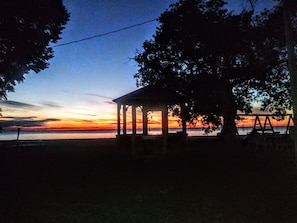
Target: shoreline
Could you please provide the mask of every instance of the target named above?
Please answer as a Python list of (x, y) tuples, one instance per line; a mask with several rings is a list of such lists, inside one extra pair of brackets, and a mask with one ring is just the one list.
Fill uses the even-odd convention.
[(68, 139), (29, 139), (11, 140), (0, 140), (0, 145), (3, 144), (15, 143), (32, 142), (42, 142), (46, 143), (55, 142), (72, 141), (80, 141), (84, 142), (89, 141), (111, 141), (111, 140), (115, 141), (117, 139), (115, 138), (75, 138), (70, 138)]

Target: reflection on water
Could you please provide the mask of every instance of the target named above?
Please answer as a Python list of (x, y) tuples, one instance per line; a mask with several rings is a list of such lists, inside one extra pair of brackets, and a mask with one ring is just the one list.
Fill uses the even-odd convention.
[[(115, 138), (116, 134), (116, 131), (53, 131), (55, 132), (47, 131), (38, 131), (30, 132), (24, 131), (20, 133), (19, 139), (22, 140), (43, 140), (64, 139), (87, 139), (106, 138)], [(0, 136), (0, 140), (16, 140), (17, 138), (17, 132), (3, 132)]]
[[(117, 130), (110, 130), (108, 131), (33, 131), (35, 132), (21, 131), (19, 138), (21, 140), (42, 140), (65, 139), (85, 139), (108, 138), (116, 138)], [(200, 128), (195, 128), (191, 129), (187, 129), (188, 136), (213, 136), (217, 135), (220, 131), (215, 131), (209, 134), (205, 135), (204, 131)], [(4, 131), (3, 133), (0, 133), (0, 140), (17, 140), (17, 131), (13, 131), (7, 132)], [(246, 127), (242, 128), (238, 128), (239, 135), (246, 135), (252, 131), (252, 127)], [(149, 134), (152, 135), (161, 134), (161, 130), (159, 129), (149, 130)], [(273, 129), (283, 134), (286, 132), (286, 127), (277, 127)], [(179, 129), (169, 129), (169, 133), (174, 133), (181, 130)], [(138, 131), (136, 132), (140, 134), (142, 132)], [(128, 134), (132, 132), (127, 131)]]

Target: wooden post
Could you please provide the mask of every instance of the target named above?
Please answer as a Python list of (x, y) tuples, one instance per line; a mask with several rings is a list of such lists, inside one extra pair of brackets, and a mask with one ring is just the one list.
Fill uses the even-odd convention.
[(124, 104), (123, 107), (123, 134), (126, 135), (127, 133), (127, 124), (126, 120), (127, 112), (126, 104)]
[(168, 111), (167, 106), (163, 106), (165, 107), (162, 109), (162, 131), (163, 135), (168, 134)]
[(17, 131), (17, 142), (19, 140), (20, 132), (20, 128), (18, 128)]
[(132, 133), (131, 144), (132, 154), (133, 156), (136, 155), (136, 105), (133, 104), (132, 107)]
[(167, 148), (168, 132), (168, 109), (166, 104), (162, 110), (162, 127), (163, 143), (163, 153), (165, 154), (167, 152)]
[(144, 106), (142, 111), (143, 115), (142, 113), (143, 117), (143, 135), (148, 135), (148, 120), (147, 113), (148, 111), (146, 107)]
[(136, 135), (136, 106), (134, 105), (132, 105), (132, 134), (135, 135)]
[(121, 131), (121, 120), (120, 116), (121, 104), (118, 103), (117, 106), (117, 134), (120, 135)]

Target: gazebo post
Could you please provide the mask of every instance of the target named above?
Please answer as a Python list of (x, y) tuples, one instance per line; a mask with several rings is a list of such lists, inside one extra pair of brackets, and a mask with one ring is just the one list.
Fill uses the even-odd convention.
[(126, 135), (127, 133), (127, 124), (126, 120), (127, 112), (126, 104), (124, 104), (123, 107), (123, 134)]
[(167, 151), (167, 147), (168, 131), (168, 110), (167, 105), (165, 105), (162, 110), (162, 127), (163, 143), (163, 153), (165, 154)]
[(136, 105), (133, 104), (132, 107), (132, 134), (135, 135), (136, 135)]
[(136, 153), (136, 105), (134, 104), (132, 104), (132, 140), (131, 138), (132, 155), (135, 155)]
[(121, 133), (121, 121), (120, 117), (121, 113), (120, 115), (121, 108), (121, 104), (119, 102), (117, 105), (117, 134), (120, 135)]
[[(181, 104), (181, 100), (180, 95), (173, 90), (158, 84), (154, 85), (148, 85), (113, 100), (118, 105), (118, 109), (117, 113), (118, 119), (117, 125), (118, 129), (118, 135), (122, 137), (117, 137), (118, 143), (124, 146), (130, 145), (132, 155), (136, 155), (136, 148), (144, 143), (142, 141), (138, 142), (137, 129), (137, 115), (136, 110), (137, 106), (142, 106), (143, 110), (142, 119), (142, 132), (144, 136), (142, 139), (159, 142), (160, 138), (159, 136), (149, 136), (149, 131), (148, 111), (152, 109), (157, 109), (162, 112), (162, 143), (162, 148), (159, 148), (163, 151), (157, 151), (159, 152), (166, 153), (167, 151), (169, 134), (168, 133), (168, 106), (175, 104)], [(127, 110), (131, 105), (132, 109), (132, 134), (127, 134)], [(186, 135), (186, 123), (184, 118), (183, 121), (183, 131)], [(144, 147), (146, 153), (151, 151), (146, 151), (147, 145), (149, 148), (150, 144), (145, 144)], [(121, 113), (121, 106), (123, 106), (123, 113)], [(180, 137), (179, 134), (176, 134), (177, 137)], [(123, 133), (123, 137), (121, 136), (121, 132)], [(154, 150), (150, 152), (157, 152)]]
[(143, 108), (142, 112), (143, 118), (142, 117), (143, 121), (143, 135), (146, 135), (144, 136), (148, 135), (148, 119), (147, 114), (148, 110), (146, 106), (143, 106)]
[(164, 135), (168, 134), (168, 112), (167, 105), (165, 105), (162, 110), (162, 134)]

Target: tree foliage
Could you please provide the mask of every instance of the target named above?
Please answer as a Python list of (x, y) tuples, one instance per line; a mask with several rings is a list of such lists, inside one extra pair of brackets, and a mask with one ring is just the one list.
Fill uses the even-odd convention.
[(41, 0), (31, 0), (27, 1), (19, 0), (0, 0), (0, 86), (0, 99), (6, 98), (7, 92), (13, 91), (16, 83), (24, 81), (24, 75), (31, 71), (37, 73), (45, 69), (49, 66), (49, 61), (53, 56), (53, 50), (49, 43), (56, 43), (60, 38), (61, 33), (69, 19), (69, 14), (63, 4), (62, 0), (51, 0), (47, 1)]
[[(183, 96), (187, 111), (187, 120), (194, 123), (199, 117), (203, 117), (203, 124), (211, 123), (219, 127), (222, 123), (221, 116), (224, 123), (222, 132), (235, 135), (236, 131), (234, 120), (238, 111), (251, 114), (254, 101), (261, 101), (263, 110), (276, 111), (282, 113), (291, 107), (289, 80), (287, 69), (284, 33), (281, 15), (280, 4), (269, 10), (264, 10), (261, 14), (255, 15), (253, 11), (244, 10), (237, 14), (229, 11), (224, 7), (226, 3), (222, 0), (181, 0), (174, 4), (159, 17), (160, 25), (152, 39), (144, 42), (142, 51), (138, 52), (135, 58), (139, 68), (135, 76), (138, 85), (144, 85), (161, 83), (165, 86), (173, 89)], [(180, 109), (175, 108), (176, 113), (180, 116)]]

